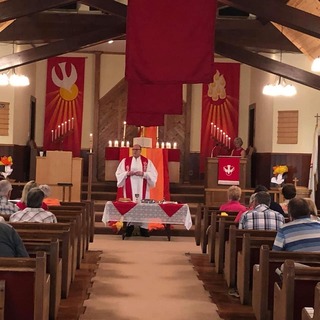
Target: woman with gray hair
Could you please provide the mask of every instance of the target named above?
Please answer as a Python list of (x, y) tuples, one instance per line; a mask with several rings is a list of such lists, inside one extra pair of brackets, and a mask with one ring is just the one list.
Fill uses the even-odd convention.
[(231, 186), (227, 191), (229, 201), (226, 203), (221, 205), (219, 209), (221, 210), (230, 211), (235, 211), (239, 212), (235, 220), (237, 222), (239, 221), (241, 216), (247, 209), (245, 206), (240, 203), (241, 194), (242, 192), (240, 187), (236, 186)]
[(234, 148), (231, 152), (231, 156), (238, 156), (242, 158), (244, 158), (246, 157), (246, 153), (245, 149), (242, 148), (243, 142), (243, 141), (240, 137), (236, 137), (233, 142), (234, 144)]
[(40, 185), (39, 187), (43, 192), (45, 196), (43, 202), (48, 206), (60, 206), (60, 202), (59, 199), (49, 197), (51, 196), (51, 189), (49, 185), (43, 184), (45, 185)]

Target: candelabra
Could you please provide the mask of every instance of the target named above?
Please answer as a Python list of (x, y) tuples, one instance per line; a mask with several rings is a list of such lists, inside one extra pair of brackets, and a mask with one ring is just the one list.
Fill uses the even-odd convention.
[(211, 139), (213, 140), (213, 147), (211, 151), (210, 156), (211, 158), (214, 157), (221, 155), (226, 155), (230, 154), (231, 151), (230, 146), (230, 140), (224, 142), (217, 139), (215, 136), (211, 135)]
[(74, 131), (74, 129), (71, 129), (67, 131), (60, 135), (56, 137), (53, 137), (52, 142), (52, 144), (56, 145), (57, 146), (58, 146), (57, 150), (62, 150), (62, 145), (65, 139), (72, 135), (73, 135)]

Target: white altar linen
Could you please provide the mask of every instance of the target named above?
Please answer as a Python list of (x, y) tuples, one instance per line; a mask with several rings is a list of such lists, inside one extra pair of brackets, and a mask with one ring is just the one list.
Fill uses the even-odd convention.
[(119, 221), (122, 217), (124, 222), (128, 222), (151, 223), (161, 220), (161, 223), (166, 224), (181, 224), (185, 226), (188, 231), (192, 226), (192, 221), (189, 207), (187, 204), (183, 204), (171, 217), (165, 213), (159, 204), (153, 204), (141, 203), (137, 204), (131, 209), (126, 213), (122, 215), (117, 209), (114, 205), (112, 201), (108, 201), (105, 206), (102, 221), (106, 224), (110, 221)]

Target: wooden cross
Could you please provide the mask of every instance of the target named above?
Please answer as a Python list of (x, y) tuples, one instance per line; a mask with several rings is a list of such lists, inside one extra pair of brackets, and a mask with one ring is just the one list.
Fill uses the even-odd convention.
[(295, 176), (294, 180), (293, 178), (294, 186), (297, 187), (297, 182), (299, 181)]
[(318, 122), (319, 122), (320, 115), (318, 115), (318, 112), (316, 116), (315, 115), (316, 121), (316, 126), (318, 126)]

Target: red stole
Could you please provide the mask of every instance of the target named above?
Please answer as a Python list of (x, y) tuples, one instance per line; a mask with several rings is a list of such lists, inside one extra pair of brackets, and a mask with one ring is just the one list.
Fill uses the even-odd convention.
[[(131, 177), (128, 177), (125, 182), (126, 197), (129, 198), (134, 199), (132, 193), (131, 181)], [(148, 164), (148, 159), (143, 156), (140, 155), (140, 157), (142, 164), (142, 171), (145, 172), (146, 172)], [(129, 157), (125, 159), (125, 169), (126, 171), (130, 171), (132, 160), (133, 157)], [(146, 179), (143, 179), (143, 193), (141, 198), (139, 199), (145, 199), (146, 195), (147, 183)]]

